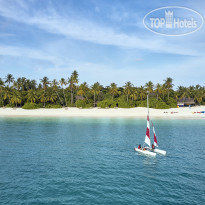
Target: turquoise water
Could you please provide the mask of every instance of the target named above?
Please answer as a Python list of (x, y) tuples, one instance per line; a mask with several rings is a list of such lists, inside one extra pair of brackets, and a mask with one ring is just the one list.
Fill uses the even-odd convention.
[(146, 157), (134, 152), (134, 146), (138, 143), (143, 143), (146, 127), (146, 119), (117, 119), (59, 118), (0, 118), (0, 204), (84, 204), (88, 205), (137, 204), (205, 204), (205, 120), (154, 120), (156, 133), (158, 137), (159, 146), (167, 151), (167, 157), (158, 155), (154, 158)]

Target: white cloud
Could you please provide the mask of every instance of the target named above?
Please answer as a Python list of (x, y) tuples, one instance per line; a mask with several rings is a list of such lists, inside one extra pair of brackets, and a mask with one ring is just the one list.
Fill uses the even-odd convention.
[[(0, 45), (0, 55), (7, 55), (46, 61), (52, 63), (45, 67), (39, 63), (37, 67), (30, 65), (39, 76), (47, 75), (51, 78), (56, 78), (69, 75), (76, 68), (80, 75), (80, 82), (87, 81), (91, 84), (102, 79), (103, 85), (108, 85), (113, 81), (117, 83), (121, 86), (127, 81), (131, 81), (137, 86), (142, 85), (151, 79), (154, 83), (159, 82), (163, 83), (163, 79), (169, 76), (175, 79), (175, 84), (178, 85), (185, 79), (185, 83), (193, 82), (195, 85), (205, 74), (205, 71), (199, 69), (205, 66), (203, 58), (204, 50), (203, 39), (199, 33), (196, 37), (200, 36), (201, 40), (196, 42), (193, 37), (178, 38), (164, 37), (153, 35), (149, 37), (142, 37), (131, 35), (125, 32), (123, 33), (118, 32), (112, 28), (99, 25), (95, 21), (90, 22), (86, 20), (69, 18), (63, 14), (59, 14), (50, 6), (43, 11), (39, 10), (34, 10), (24, 1), (10, 1), (0, 0), (0, 15), (15, 21), (38, 27), (47, 32), (64, 36), (70, 38), (82, 40), (102, 45), (110, 45), (128, 48), (131, 48), (138, 58), (133, 58), (133, 61), (142, 61), (144, 68), (148, 59), (143, 55), (143, 51), (167, 53), (186, 55), (201, 56), (200, 58), (192, 59), (188, 61), (173, 62), (159, 63), (161, 66), (154, 62), (151, 68), (138, 69), (131, 66), (125, 67), (121, 66), (122, 59), (113, 59), (112, 65), (106, 65), (102, 63), (81, 62), (76, 55), (73, 60), (68, 60), (70, 55), (66, 55), (66, 50), (64, 47), (69, 46), (63, 42), (68, 39), (64, 38), (59, 45), (57, 40), (54, 42), (48, 41), (38, 49), (16, 46), (10, 46)], [(130, 61), (130, 55), (125, 52), (124, 61)], [(200, 85), (204, 82), (198, 82)], [(140, 65), (140, 62), (135, 63)], [(128, 59), (125, 58), (129, 55)]]
[(34, 13), (28, 10), (28, 6), (24, 2), (13, 4), (9, 1), (1, 1), (0, 6), (0, 15), (11, 19), (17, 21), (27, 24), (35, 26), (44, 30), (48, 32), (80, 40), (88, 41), (94, 43), (104, 45), (110, 45), (124, 47), (140, 49), (153, 52), (158, 52), (178, 54), (185, 55), (201, 55), (196, 49), (187, 47), (184, 43), (182, 48), (180, 44), (173, 44), (173, 41), (168, 38), (163, 38), (160, 36), (143, 37), (139, 37), (136, 35), (130, 35), (126, 33), (121, 33), (117, 32), (111, 28), (99, 25), (94, 22), (90, 22), (83, 19), (79, 20), (72, 19), (67, 16), (60, 15), (56, 12), (54, 8), (50, 7), (43, 11), (35, 11), (33, 16), (31, 13)]
[(0, 55), (6, 55), (20, 57), (25, 57), (33, 59), (42, 60), (51, 62), (55, 64), (60, 63), (60, 60), (58, 59), (54, 56), (50, 56), (41, 51), (33, 49), (22, 47), (12, 46), (8, 46), (0, 45)]
[(38, 68), (37, 71), (40, 76), (48, 75), (49, 72), (49, 78), (53, 79), (54, 78), (60, 79), (63, 76), (68, 78), (71, 73), (75, 68), (79, 73), (80, 83), (83, 83), (84, 81), (89, 82), (90, 85), (98, 81), (105, 86), (111, 85), (109, 84), (113, 82), (118, 83), (118, 86), (124, 86), (125, 82), (130, 81), (136, 86), (140, 86), (151, 80), (154, 84), (159, 83), (165, 83), (162, 81), (171, 76), (174, 80), (175, 89), (180, 85), (187, 86), (199, 84), (204, 85), (204, 80), (200, 77), (205, 75), (205, 70), (199, 68), (205, 65), (203, 58), (195, 58), (197, 59), (182, 62), (178, 63), (173, 62), (167, 65), (155, 66), (151, 69), (149, 67), (142, 69), (138, 69), (133, 67), (121, 68), (116, 69), (116, 67), (110, 65), (100, 64), (89, 62), (72, 62), (65, 67), (58, 68), (54, 67), (44, 68)]

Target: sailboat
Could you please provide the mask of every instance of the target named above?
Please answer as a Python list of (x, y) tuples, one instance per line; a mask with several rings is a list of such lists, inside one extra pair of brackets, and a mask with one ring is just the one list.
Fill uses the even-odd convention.
[(149, 93), (147, 93), (147, 112), (148, 110), (147, 119), (147, 126), (145, 139), (143, 147), (142, 148), (140, 144), (139, 146), (134, 148), (135, 150), (136, 151), (143, 154), (149, 155), (154, 157), (155, 155), (156, 157), (156, 153), (157, 153), (161, 154), (166, 155), (166, 151), (154, 148), (157, 147), (158, 147), (158, 146), (155, 130), (153, 124), (152, 122), (152, 124), (154, 136), (154, 146), (153, 144), (151, 148), (150, 131), (150, 127), (149, 110)]
[(161, 150), (155, 147), (158, 147), (158, 145), (155, 131), (154, 126), (152, 121), (153, 132), (154, 134), (154, 146), (152, 147), (152, 151), (156, 153), (163, 154), (161, 155), (166, 155), (166, 151), (162, 150)]
[[(147, 126), (145, 139), (143, 147), (142, 148), (140, 144), (139, 146), (134, 148), (135, 150), (136, 151), (143, 154), (149, 155), (155, 157), (156, 155), (156, 153), (152, 152), (151, 146), (150, 135), (150, 125), (149, 118), (149, 114), (148, 95), (150, 93), (147, 93), (147, 112), (148, 110), (147, 119)], [(145, 146), (146, 145), (148, 146)]]

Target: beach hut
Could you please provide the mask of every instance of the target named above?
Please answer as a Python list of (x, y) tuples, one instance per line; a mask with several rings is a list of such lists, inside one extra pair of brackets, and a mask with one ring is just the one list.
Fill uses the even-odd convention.
[(77, 95), (75, 97), (76, 102), (78, 100), (85, 100), (85, 98), (83, 96)]
[(178, 99), (177, 102), (177, 106), (181, 107), (195, 105), (194, 99), (192, 98), (180, 98), (182, 99)]

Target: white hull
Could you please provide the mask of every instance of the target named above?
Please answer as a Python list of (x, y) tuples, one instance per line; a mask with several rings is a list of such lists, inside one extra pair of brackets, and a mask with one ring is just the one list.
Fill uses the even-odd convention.
[(152, 149), (152, 151), (159, 154), (166, 155), (166, 151), (158, 149), (154, 148), (156, 149)]
[(156, 155), (157, 154), (148, 150), (145, 150), (139, 149), (135, 147), (135, 151), (136, 151), (143, 154), (155, 157)]

